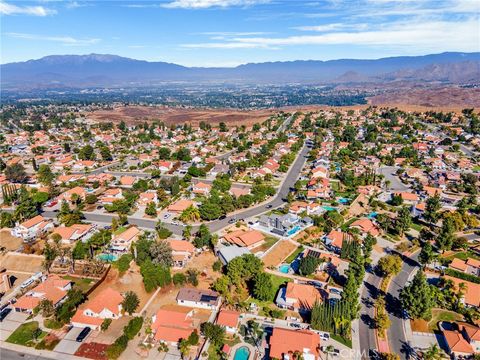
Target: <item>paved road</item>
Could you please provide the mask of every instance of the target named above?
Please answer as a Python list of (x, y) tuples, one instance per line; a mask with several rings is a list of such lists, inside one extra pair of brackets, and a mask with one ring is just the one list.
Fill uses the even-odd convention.
[(401, 182), (397, 175), (396, 174), (396, 170), (397, 172), (398, 168), (394, 166), (386, 166), (378, 168), (378, 173), (384, 175), (385, 179), (386, 180), (390, 181), (390, 183), (388, 187), (389, 190), (398, 191), (404, 191), (409, 189), (409, 187)]
[[(229, 225), (230, 219), (241, 219), (248, 218), (259, 215), (267, 211), (271, 208), (275, 208), (283, 205), (288, 194), (298, 178), (302, 169), (306, 162), (308, 153), (310, 149), (305, 143), (295, 161), (290, 168), (276, 195), (269, 201), (259, 206), (253, 207), (220, 220), (213, 221), (207, 224), (212, 232), (218, 231)], [(110, 224), (112, 219), (118, 215), (112, 214), (84, 213), (85, 220), (95, 222)], [(147, 229), (155, 229), (155, 225), (158, 220), (151, 220), (132, 217), (128, 217), (129, 223)], [(184, 225), (175, 225), (168, 223), (164, 223), (164, 226), (177, 235), (182, 235)], [(47, 218), (56, 218), (58, 213), (51, 211), (45, 211), (41, 214)], [(193, 227), (193, 231), (196, 231), (196, 227)]]
[(1, 348), (0, 349), (0, 359), (3, 360), (22, 360), (20, 359), (27, 360), (46, 360), (50, 359), (50, 358), (39, 356), (41, 355), (36, 355), (28, 354), (7, 349)]
[(412, 277), (414, 272), (419, 269), (419, 265), (417, 262), (418, 256), (418, 252), (410, 258), (404, 258), (404, 261), (401, 272), (394, 278), (390, 284), (387, 294), (386, 299), (391, 325), (388, 331), (388, 336), (390, 344), (390, 349), (392, 353), (395, 353), (400, 355), (402, 359), (409, 359), (414, 352), (410, 344), (411, 339), (407, 339), (404, 324), (408, 320), (404, 318), (399, 301), (399, 297), (400, 291)]
[(359, 331), (360, 349), (363, 354), (368, 354), (370, 349), (377, 349), (374, 327), (374, 321), (375, 317), (374, 310), (374, 301), (378, 294), (378, 290), (380, 286), (381, 278), (373, 273), (368, 273), (364, 278), (361, 295), (361, 306), (359, 324)]

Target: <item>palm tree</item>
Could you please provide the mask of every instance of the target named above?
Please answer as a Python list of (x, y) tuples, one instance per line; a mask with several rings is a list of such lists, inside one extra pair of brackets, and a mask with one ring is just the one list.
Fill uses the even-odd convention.
[(424, 359), (427, 360), (439, 360), (446, 359), (447, 357), (444, 351), (437, 346), (437, 344), (432, 344), (424, 353)]
[(324, 352), (325, 352), (327, 360), (329, 359), (329, 356), (332, 352), (333, 354), (334, 349), (333, 345), (328, 345), (325, 350)]

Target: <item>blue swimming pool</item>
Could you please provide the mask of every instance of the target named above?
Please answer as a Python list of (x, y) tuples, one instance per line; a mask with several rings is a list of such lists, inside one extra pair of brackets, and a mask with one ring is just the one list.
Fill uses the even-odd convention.
[(377, 212), (372, 212), (370, 213), (369, 213), (367, 217), (370, 219), (374, 218), (378, 215)]
[(98, 258), (103, 261), (108, 262), (113, 262), (117, 260), (118, 260), (118, 256), (113, 254), (102, 254), (98, 255)]
[(323, 208), (327, 211), (334, 211), (338, 209), (336, 207), (325, 205), (327, 206), (323, 206)]
[(242, 346), (236, 350), (234, 357), (234, 360), (248, 360), (250, 353), (249, 349), (245, 346)]
[(287, 232), (288, 237), (289, 236), (292, 235), (301, 230), (300, 226), (296, 226), (294, 227)]
[(289, 273), (290, 265), (288, 264), (283, 264), (279, 266), (278, 270), (282, 273), (287, 274)]
[(342, 198), (338, 198), (337, 202), (341, 204), (347, 204), (349, 201), (349, 199), (347, 198), (340, 197)]

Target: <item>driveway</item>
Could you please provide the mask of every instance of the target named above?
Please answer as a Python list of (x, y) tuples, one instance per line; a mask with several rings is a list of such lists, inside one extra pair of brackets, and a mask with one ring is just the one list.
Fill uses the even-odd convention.
[(0, 340), (5, 341), (19, 326), (25, 322), (29, 315), (23, 313), (17, 312), (13, 309), (10, 313), (0, 324)]
[[(78, 349), (82, 343), (76, 341), (77, 336), (78, 336), (83, 329), (84, 328), (73, 327), (65, 336), (59, 343), (55, 348), (55, 352), (65, 353), (68, 354), (73, 355)], [(91, 333), (86, 337), (88, 338), (89, 337)], [(86, 338), (84, 341), (85, 342)]]

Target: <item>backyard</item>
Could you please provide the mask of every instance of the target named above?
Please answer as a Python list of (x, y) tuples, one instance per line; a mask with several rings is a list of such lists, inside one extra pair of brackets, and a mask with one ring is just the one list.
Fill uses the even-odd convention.
[(265, 267), (277, 266), (283, 262), (285, 258), (291, 254), (297, 247), (296, 245), (291, 242), (287, 240), (280, 240), (275, 245), (262, 259), (264, 263)]
[(455, 312), (442, 309), (432, 309), (432, 320), (428, 321), (420, 319), (412, 320), (411, 321), (412, 330), (418, 332), (426, 332), (433, 333), (440, 330), (437, 324), (441, 321), (446, 321), (450, 322), (457, 321), (463, 321), (463, 316)]

